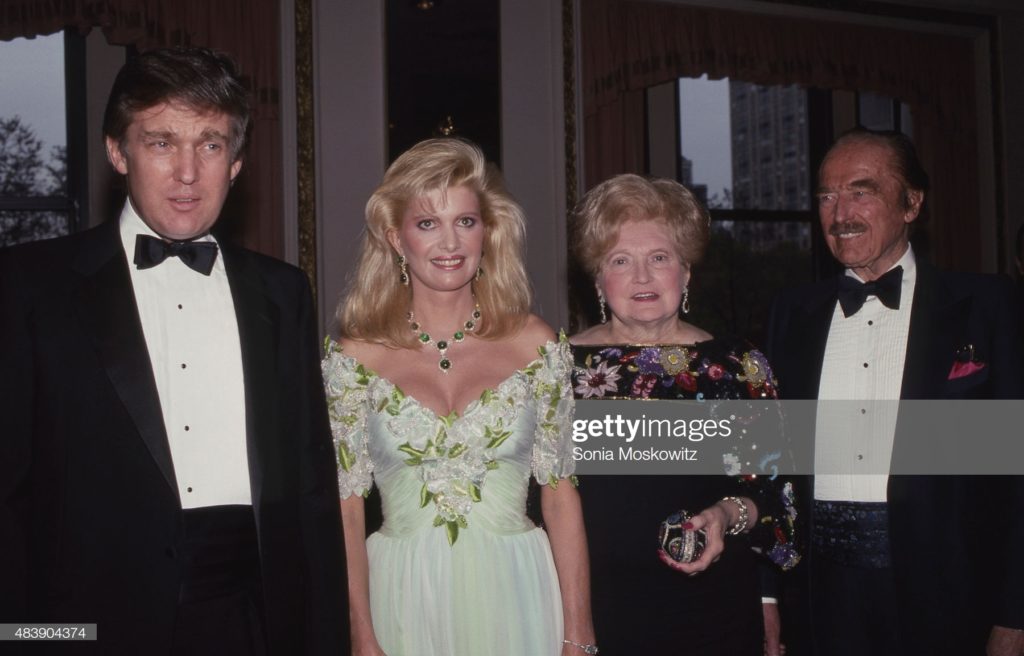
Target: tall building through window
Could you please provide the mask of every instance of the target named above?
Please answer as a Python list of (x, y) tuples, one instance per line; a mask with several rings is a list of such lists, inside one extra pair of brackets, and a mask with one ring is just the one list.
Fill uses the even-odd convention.
[[(690, 292), (693, 322), (713, 333), (739, 334), (760, 341), (772, 298), (779, 289), (834, 271), (833, 259), (825, 254), (813, 198), (818, 163), (834, 137), (835, 125), (859, 125), (873, 129), (902, 131), (912, 136), (911, 112), (899, 100), (861, 91), (832, 91), (802, 88), (794, 85), (763, 86), (739, 80), (703, 78), (680, 78), (666, 97), (664, 85), (647, 89), (647, 173), (664, 177), (674, 175), (708, 207), (712, 218), (711, 240), (703, 261), (695, 267)], [(670, 138), (679, 143), (674, 166), (666, 162), (663, 145)], [(675, 102), (675, 114), (661, 105)]]
[(806, 91), (794, 86), (777, 86), (765, 87), (739, 81), (729, 80), (729, 107), (732, 141), (733, 204), (734, 208), (774, 210), (806, 210), (810, 208), (810, 182), (808, 154), (807, 105)]
[(813, 277), (813, 257), (811, 195), (807, 91), (796, 87), (767, 87), (734, 80), (709, 80), (704, 77), (678, 80), (679, 180), (708, 205), (712, 218), (710, 243), (703, 261), (694, 268), (691, 290), (691, 321), (715, 334), (740, 334), (756, 341), (761, 339), (771, 299), (780, 288)]

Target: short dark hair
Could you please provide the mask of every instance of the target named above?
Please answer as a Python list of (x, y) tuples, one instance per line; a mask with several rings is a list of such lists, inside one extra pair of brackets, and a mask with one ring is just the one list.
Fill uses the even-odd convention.
[(177, 103), (198, 111), (211, 111), (225, 113), (231, 120), (230, 144), (233, 159), (238, 159), (244, 147), (250, 122), (251, 108), (248, 96), (239, 79), (234, 62), (226, 55), (203, 48), (176, 47), (148, 51), (130, 59), (120, 70), (113, 85), (104, 114), (103, 125), (104, 136), (121, 142), (133, 120), (135, 113), (163, 103)]
[(872, 143), (888, 148), (893, 156), (895, 170), (903, 186), (904, 203), (907, 208), (911, 206), (908, 190), (919, 191), (927, 195), (930, 185), (929, 177), (922, 166), (912, 140), (906, 135), (897, 131), (889, 131), (873, 130), (862, 127), (856, 127), (843, 133), (831, 146), (822, 161), (822, 167), (834, 150), (849, 143)]

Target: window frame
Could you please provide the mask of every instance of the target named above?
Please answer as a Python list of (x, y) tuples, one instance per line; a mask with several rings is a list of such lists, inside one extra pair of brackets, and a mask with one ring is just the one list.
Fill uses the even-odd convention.
[[(807, 150), (809, 179), (808, 190), (808, 210), (723, 209), (719, 208), (707, 208), (713, 222), (728, 221), (739, 223), (749, 222), (780, 223), (803, 222), (811, 226), (811, 255), (812, 270), (809, 274), (814, 281), (836, 274), (838, 269), (827, 248), (820, 226), (815, 195), (815, 180), (818, 168), (834, 138), (832, 89), (807, 88)], [(679, 79), (676, 79), (675, 87), (677, 125), (680, 113), (678, 98)], [(682, 161), (682, 143), (676, 138), (676, 161)], [(681, 172), (677, 168), (676, 180), (680, 180)], [(648, 115), (645, 107), (645, 120)], [(645, 152), (648, 145), (645, 141)], [(900, 119), (897, 112), (896, 120)]]
[(63, 30), (64, 59), (66, 176), (64, 195), (12, 197), (0, 196), (0, 211), (23, 212), (53, 212), (65, 214), (67, 220), (67, 234), (73, 234), (88, 225), (88, 184), (86, 90), (86, 56), (85, 37), (71, 30)]

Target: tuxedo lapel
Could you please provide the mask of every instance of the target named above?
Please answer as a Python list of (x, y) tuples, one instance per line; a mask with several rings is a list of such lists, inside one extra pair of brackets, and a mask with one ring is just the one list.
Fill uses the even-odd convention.
[(264, 485), (267, 481), (267, 464), (274, 459), (272, 437), (278, 433), (279, 415), (275, 401), (274, 383), (278, 378), (276, 369), (277, 337), (279, 322), (279, 309), (269, 298), (264, 280), (249, 258), (237, 249), (221, 245), (234, 305), (239, 333), (245, 390), (247, 447), (252, 498), (258, 527)]
[(85, 245), (74, 266), (86, 279), (74, 300), (76, 312), (85, 331), (92, 340), (102, 365), (154, 460), (177, 498), (178, 490), (158, 393), (135, 299), (127, 263), (119, 240), (116, 220), (94, 231), (95, 243)]
[(785, 380), (779, 380), (784, 398), (799, 399), (817, 399), (824, 356), (831, 322), (837, 298), (837, 282), (833, 278), (813, 287), (810, 293), (795, 306), (785, 337), (785, 352), (790, 363)]
[(938, 273), (925, 260), (919, 260), (917, 278), (908, 337), (907, 350), (901, 392), (901, 399), (940, 399), (944, 397), (943, 389), (958, 348), (967, 344), (957, 344), (957, 339), (966, 339), (968, 319), (970, 315), (970, 297), (956, 299), (944, 285)]

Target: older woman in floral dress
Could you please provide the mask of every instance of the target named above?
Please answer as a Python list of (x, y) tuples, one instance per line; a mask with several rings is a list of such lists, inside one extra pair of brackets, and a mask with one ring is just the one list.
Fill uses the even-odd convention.
[[(793, 542), (792, 487), (769, 477), (753, 480), (724, 476), (611, 476), (587, 478), (581, 485), (592, 567), (594, 623), (605, 654), (675, 653), (741, 656), (760, 654), (764, 651), (760, 585), (753, 546), (785, 569), (799, 561)], [(709, 217), (689, 190), (676, 182), (622, 174), (591, 189), (577, 209), (574, 228), (577, 257), (594, 279), (601, 309), (601, 323), (570, 338), (574, 353), (574, 388), (577, 399), (775, 399), (775, 382), (765, 357), (744, 340), (714, 336), (680, 318), (688, 312), (691, 266), (699, 260), (709, 239)], [(687, 527), (707, 533), (707, 546), (701, 558), (689, 563), (678, 563), (656, 546), (660, 522), (682, 508), (698, 511)], [(766, 617), (778, 617), (770, 608)]]

